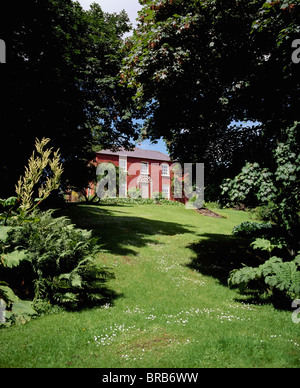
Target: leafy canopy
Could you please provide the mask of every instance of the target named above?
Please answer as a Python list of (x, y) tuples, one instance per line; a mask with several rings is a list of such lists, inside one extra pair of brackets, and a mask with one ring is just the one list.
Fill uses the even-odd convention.
[[(7, 64), (1, 68), (1, 90), (3, 98), (1, 108), (1, 118), (3, 137), (0, 143), (0, 168), (1, 184), (0, 193), (3, 198), (12, 195), (12, 188), (23, 171), (23, 167), (30, 155), (34, 139), (43, 137), (51, 139), (50, 146), (60, 150), (65, 173), (63, 183), (75, 186), (86, 184), (87, 179), (87, 161), (92, 159), (93, 148), (109, 147), (123, 145), (127, 147), (131, 144), (131, 139), (137, 137), (137, 126), (134, 121), (135, 113), (129, 91), (119, 85), (118, 75), (122, 58), (121, 48), (124, 34), (130, 30), (129, 18), (123, 11), (119, 14), (108, 14), (103, 12), (100, 6), (95, 4), (88, 11), (84, 11), (78, 2), (50, 0), (29, 0), (17, 3), (7, 2), (1, 6), (1, 38), (6, 42), (7, 52)], [(7, 23), (8, 15), (13, 15)]]
[(134, 90), (136, 102), (147, 109), (144, 136), (154, 139), (165, 137), (172, 157), (185, 162), (205, 162), (208, 180), (214, 181), (218, 170), (221, 175), (230, 166), (233, 174), (240, 170), (247, 160), (260, 161), (253, 158), (257, 156), (266, 163), (281, 133), (281, 129), (299, 119), (299, 70), (291, 61), (292, 50), (291, 45), (293, 40), (299, 37), (299, 19), (300, 1), (295, 1), (291, 4), (285, 0), (273, 2), (258, 0), (155, 0), (141, 2), (144, 6), (139, 16), (139, 24), (133, 36), (125, 45), (126, 56), (121, 75), (121, 82)]
[(285, 141), (278, 144), (273, 154), (272, 162), (274, 166), (272, 170), (267, 168), (263, 168), (257, 163), (247, 163), (240, 173), (233, 179), (226, 179), (222, 185), (222, 191), (223, 199), (227, 200), (229, 205), (235, 205), (240, 203), (244, 203), (248, 206), (255, 206), (272, 202), (272, 220), (289, 230), (293, 229), (299, 225), (300, 199), (300, 194), (299, 190), (300, 184), (300, 173), (299, 124), (297, 121), (294, 125), (286, 130)]

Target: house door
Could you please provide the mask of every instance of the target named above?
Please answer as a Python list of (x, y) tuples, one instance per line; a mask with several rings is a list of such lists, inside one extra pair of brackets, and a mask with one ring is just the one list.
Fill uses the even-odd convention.
[(147, 182), (141, 182), (141, 194), (142, 198), (149, 198), (149, 183)]

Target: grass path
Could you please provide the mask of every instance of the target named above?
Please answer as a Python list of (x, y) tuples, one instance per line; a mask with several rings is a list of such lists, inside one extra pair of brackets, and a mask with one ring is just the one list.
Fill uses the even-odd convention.
[(249, 219), (246, 213), (227, 210), (218, 211), (227, 218), (220, 219), (205, 217), (183, 207), (145, 205), (133, 206), (93, 206), (82, 205), (70, 207), (66, 212), (78, 226), (92, 230), (101, 237), (103, 252), (98, 256), (104, 266), (112, 270), (116, 278), (108, 283), (113, 297), (110, 305), (78, 312), (64, 312), (39, 318), (23, 326), (0, 330), (0, 367), (74, 367), (125, 368), (136, 367), (187, 368), (216, 367), (300, 367), (300, 325), (292, 323), (291, 312), (279, 311), (269, 305), (251, 304), (235, 290), (229, 289), (225, 284), (229, 269), (236, 268), (237, 262), (247, 262), (251, 256), (243, 257), (246, 245), (244, 241), (230, 236), (233, 226)]

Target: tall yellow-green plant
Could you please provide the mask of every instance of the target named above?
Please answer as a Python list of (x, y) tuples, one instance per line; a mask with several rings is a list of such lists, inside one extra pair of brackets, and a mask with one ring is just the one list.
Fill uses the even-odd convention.
[[(16, 191), (21, 210), (27, 213), (32, 211), (43, 201), (50, 195), (51, 191), (59, 188), (61, 176), (63, 172), (63, 168), (60, 159), (59, 149), (52, 154), (52, 148), (45, 148), (51, 139), (48, 138), (42, 138), (42, 140), (36, 139), (35, 148), (28, 162), (28, 166), (25, 167), (25, 172), (24, 176), (21, 176), (16, 187)], [(44, 183), (40, 183), (44, 171), (47, 167), (51, 168), (47, 175)], [(36, 189), (39, 184), (38, 193), (38, 199), (34, 198)]]

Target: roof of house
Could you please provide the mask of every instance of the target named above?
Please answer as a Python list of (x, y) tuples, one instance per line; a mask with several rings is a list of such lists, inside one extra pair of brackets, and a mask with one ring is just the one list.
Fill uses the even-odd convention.
[(121, 151), (114, 152), (110, 150), (102, 150), (97, 152), (97, 154), (111, 155), (124, 156), (142, 159), (149, 159), (163, 161), (170, 161), (170, 157), (167, 155), (158, 151), (147, 150), (139, 149), (141, 148), (136, 148), (132, 151), (127, 151), (124, 149), (119, 150)]

